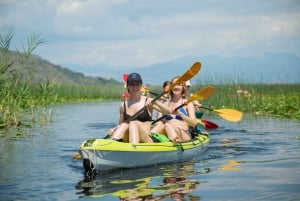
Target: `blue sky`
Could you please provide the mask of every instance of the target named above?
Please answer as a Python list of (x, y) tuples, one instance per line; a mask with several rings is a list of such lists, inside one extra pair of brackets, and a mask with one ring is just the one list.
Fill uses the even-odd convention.
[(81, 72), (85, 72), (85, 68), (92, 66), (99, 66), (104, 65), (116, 70), (123, 70), (133, 68), (142, 68), (157, 63), (162, 63), (185, 56), (196, 55), (247, 56), (258, 56), (267, 52), (276, 53), (282, 52), (291, 53), (300, 57), (300, 1), (296, 0), (192, 0), (188, 1), (178, 0), (73, 0), (0, 0), (0, 32), (2, 33), (13, 27), (15, 35), (13, 47), (19, 48), (21, 43), (26, 43), (27, 37), (33, 32), (41, 35), (47, 42), (38, 48), (34, 53), (51, 62), (62, 66), (71, 65), (82, 66)]

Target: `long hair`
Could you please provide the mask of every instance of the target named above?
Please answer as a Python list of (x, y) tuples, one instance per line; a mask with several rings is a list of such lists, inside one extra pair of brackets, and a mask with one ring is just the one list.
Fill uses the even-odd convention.
[[(187, 91), (187, 87), (185, 83), (185, 82), (181, 84), (183, 89), (182, 90), (182, 96), (185, 98), (187, 94), (186, 95)], [(173, 78), (172, 79), (170, 83), (172, 85), (174, 82), (175, 81), (181, 76), (177, 76)], [(171, 89), (169, 92), (171, 96), (172, 97), (173, 97), (173, 93)]]

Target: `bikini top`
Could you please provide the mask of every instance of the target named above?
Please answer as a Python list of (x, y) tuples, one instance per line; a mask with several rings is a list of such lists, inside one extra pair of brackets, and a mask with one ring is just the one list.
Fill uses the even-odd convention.
[[(145, 107), (143, 111), (133, 120), (135, 120), (142, 121), (140, 122), (152, 121), (152, 117), (149, 115), (149, 111), (148, 111), (147, 107)], [(132, 116), (127, 114), (126, 111), (126, 105), (124, 100), (124, 119), (127, 120), (131, 118)], [(146, 97), (145, 104), (146, 105), (147, 99)]]
[[(165, 116), (165, 119), (168, 120), (174, 119), (181, 120), (182, 121), (183, 120), (179, 115), (175, 115), (175, 118), (170, 114), (169, 114)], [(185, 115), (188, 116), (188, 114), (184, 107), (185, 106), (183, 106), (178, 109), (178, 110)]]

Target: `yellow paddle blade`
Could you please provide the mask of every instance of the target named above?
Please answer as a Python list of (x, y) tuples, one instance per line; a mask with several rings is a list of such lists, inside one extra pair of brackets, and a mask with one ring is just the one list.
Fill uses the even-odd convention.
[(72, 154), (72, 158), (76, 159), (80, 159), (81, 157), (82, 156), (78, 153), (77, 153), (73, 155)]
[[(185, 73), (178, 78), (176, 82), (170, 85), (168, 90), (172, 89), (175, 85), (181, 84), (185, 82), (195, 76), (199, 71), (201, 67), (201, 63), (199, 62), (195, 62)], [(132, 121), (134, 119), (145, 109), (143, 108), (142, 108), (138, 111), (128, 119), (127, 120), (126, 122)], [(165, 92), (169, 92), (167, 91), (165, 91), (155, 97), (151, 102), (152, 104), (156, 101), (162, 96), (163, 96)]]
[(181, 84), (189, 80), (195, 76), (199, 71), (201, 68), (201, 63), (199, 62), (195, 62), (189, 69), (176, 80), (177, 81), (173, 83), (170, 87), (171, 88), (176, 85)]
[(205, 87), (201, 89), (194, 93), (193, 94), (187, 101), (187, 102), (191, 102), (195, 100), (201, 101), (209, 97), (214, 93), (215, 89), (215, 88), (211, 86), (206, 86), (208, 87)]
[(232, 109), (213, 109), (213, 111), (219, 114), (219, 116), (226, 120), (233, 122), (237, 122), (241, 120), (243, 115), (243, 113), (239, 111)]
[(146, 93), (146, 92), (150, 92), (150, 90), (143, 86), (142, 87), (140, 91)]

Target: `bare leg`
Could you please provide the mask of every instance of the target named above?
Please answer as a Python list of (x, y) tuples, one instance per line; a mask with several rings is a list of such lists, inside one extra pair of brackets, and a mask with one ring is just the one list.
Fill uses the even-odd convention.
[(165, 133), (165, 131), (164, 127), (165, 127), (164, 123), (160, 121), (161, 122), (159, 122), (152, 128), (151, 132), (163, 134)]
[(124, 139), (125, 134), (128, 133), (128, 127), (129, 127), (127, 123), (123, 123), (121, 124), (120, 124), (116, 130), (114, 132), (112, 136), (113, 139), (118, 139), (116, 140), (120, 139)]
[(152, 138), (150, 137), (151, 131), (151, 122), (138, 122), (139, 126), (139, 130), (140, 142), (150, 143), (153, 142)]
[(191, 140), (191, 135), (188, 130), (184, 130), (184, 129), (178, 128), (179, 130), (180, 135), (179, 133), (181, 140), (181, 142), (183, 142)]
[(166, 123), (165, 124), (165, 130), (167, 135), (170, 140), (175, 141), (179, 141), (179, 138), (175, 129), (177, 127), (172, 124), (168, 122)]
[(139, 132), (138, 128), (137, 121), (132, 121), (130, 122), (129, 123), (129, 142), (133, 144), (139, 143), (140, 141)]
[(131, 121), (129, 124), (129, 142), (133, 144), (139, 143), (142, 142), (153, 142), (149, 135), (150, 135), (151, 123), (152, 122), (145, 122), (135, 121)]
[(177, 125), (175, 125), (171, 123), (167, 122), (166, 124), (165, 122), (165, 128), (167, 135), (170, 140), (178, 142), (182, 142), (191, 140), (191, 137), (189, 133), (188, 129), (184, 129)]

